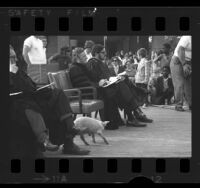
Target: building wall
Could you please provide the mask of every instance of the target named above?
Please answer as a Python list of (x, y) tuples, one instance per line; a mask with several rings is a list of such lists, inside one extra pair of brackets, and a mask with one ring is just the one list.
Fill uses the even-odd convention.
[(69, 36), (48, 36), (47, 39), (48, 44), (47, 45), (47, 58), (48, 58), (54, 54), (57, 53), (59, 53), (61, 47), (65, 46), (69, 46)]

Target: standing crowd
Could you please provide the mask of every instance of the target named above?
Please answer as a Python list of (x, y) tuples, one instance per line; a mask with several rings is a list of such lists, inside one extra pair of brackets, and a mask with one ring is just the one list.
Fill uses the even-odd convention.
[[(146, 108), (152, 104), (161, 105), (174, 103), (176, 111), (184, 111), (183, 106), (184, 98), (191, 109), (191, 36), (182, 36), (173, 54), (169, 44), (165, 43), (162, 49), (151, 54), (151, 58), (148, 58), (148, 53), (146, 49), (142, 48), (138, 50), (135, 55), (131, 52), (125, 53), (122, 51), (116, 53), (114, 57), (108, 59), (105, 47), (100, 44), (96, 44), (92, 41), (86, 41), (84, 47), (76, 47), (72, 50), (66, 46), (62, 47), (59, 53), (53, 55), (47, 59), (46, 56), (46, 49), (47, 41), (45, 36), (31, 36), (24, 41), (23, 52), (23, 57), (28, 66), (32, 64), (58, 63), (61, 70), (68, 70), (73, 87), (83, 87), (92, 86), (97, 89), (97, 97), (104, 102), (104, 115), (100, 114), (100, 118), (105, 121), (110, 121), (104, 129), (111, 130), (119, 129), (119, 126), (146, 127), (146, 123), (150, 123), (154, 122), (143, 113), (142, 108)], [(10, 45), (10, 93), (22, 92), (24, 93), (15, 96), (11, 95), (11, 120), (15, 123), (26, 126), (28, 124), (35, 136), (36, 144), (40, 151), (48, 150), (53, 151), (58, 150), (58, 146), (64, 144), (63, 151), (64, 154), (70, 154), (85, 155), (89, 154), (90, 150), (83, 150), (73, 143), (73, 138), (80, 133), (74, 127), (72, 112), (69, 104), (69, 100), (62, 90), (47, 88), (37, 91), (37, 86), (26, 73), (18, 68), (17, 63), (17, 58), (14, 49)], [(127, 118), (126, 123), (122, 120), (119, 110), (123, 110)], [(119, 81), (106, 87), (114, 77), (118, 77)]]

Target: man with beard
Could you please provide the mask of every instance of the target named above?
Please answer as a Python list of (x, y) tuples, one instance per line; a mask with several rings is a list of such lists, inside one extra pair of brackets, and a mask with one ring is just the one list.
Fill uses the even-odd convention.
[(86, 64), (87, 58), (86, 56), (83, 48), (78, 48), (77, 46), (72, 52), (73, 61), (72, 65), (69, 70), (70, 77), (73, 87), (84, 87), (91, 86), (96, 88), (97, 92), (98, 98), (104, 101), (104, 112), (103, 114), (100, 110), (100, 115), (101, 119), (105, 121), (109, 121), (109, 126), (106, 127), (106, 129), (115, 130), (113, 129), (118, 129), (119, 126), (124, 124), (120, 116), (116, 102), (112, 99), (107, 99), (103, 94), (103, 90), (102, 88), (98, 86), (99, 85), (92, 80), (94, 80), (92, 72), (87, 69)]
[[(104, 60), (106, 56), (106, 52), (104, 46), (100, 45), (101, 44), (97, 44), (93, 46), (92, 53), (93, 58), (90, 59), (87, 64), (88, 69), (93, 73), (93, 78), (94, 82), (98, 84), (99, 86), (103, 88), (104, 94), (106, 98), (110, 99), (115, 100), (118, 105), (121, 109), (124, 109), (128, 117), (127, 126), (143, 127), (147, 125), (145, 124), (140, 123), (137, 119), (144, 122), (152, 122), (152, 120), (147, 118), (144, 114), (139, 107), (131, 90), (124, 80), (117, 83), (111, 85), (107, 87), (103, 87), (108, 81), (110, 79), (111, 75), (108, 66), (102, 61)], [(134, 116), (133, 114), (134, 111)]]

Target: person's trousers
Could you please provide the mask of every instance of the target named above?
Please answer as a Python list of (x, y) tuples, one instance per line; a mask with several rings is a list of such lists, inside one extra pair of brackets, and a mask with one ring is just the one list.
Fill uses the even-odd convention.
[[(136, 86), (144, 90), (145, 91), (146, 90), (147, 92), (147, 84), (141, 83), (136, 83)], [(145, 104), (148, 104), (148, 94), (145, 94), (143, 99)]]
[(27, 109), (26, 108), (25, 113), (30, 125), (33, 132), (36, 137), (36, 138), (39, 143), (44, 143), (44, 141), (48, 138), (48, 134), (44, 120), (40, 113), (36, 112), (35, 111), (30, 109)]
[[(42, 115), (44, 115), (49, 129), (50, 131), (50, 135), (53, 139), (53, 141), (55, 137), (55, 143), (58, 144), (63, 144), (64, 140), (68, 137), (72, 138), (76, 135), (76, 130), (74, 128), (74, 124), (72, 115), (72, 111), (70, 105), (69, 99), (61, 89), (50, 89), (45, 91), (47, 92), (42, 93), (41, 92), (39, 97), (39, 95), (37, 96), (38, 100), (38, 104), (39, 104), (43, 112)], [(45, 100), (45, 102), (42, 101)]]
[(176, 106), (183, 106), (184, 98), (185, 96), (185, 99), (190, 107), (191, 107), (192, 103), (191, 88), (191, 76), (187, 78), (184, 77), (184, 74), (182, 65), (178, 58), (179, 57), (173, 56), (170, 63), (171, 75), (174, 87), (174, 93)]
[(164, 105), (165, 103), (165, 101), (166, 99), (169, 104), (170, 102), (170, 101), (174, 94), (172, 94), (174, 93), (168, 90), (166, 90), (166, 91), (159, 95), (160, 96), (155, 95), (151, 98), (153, 99), (152, 102), (153, 104), (160, 105)]

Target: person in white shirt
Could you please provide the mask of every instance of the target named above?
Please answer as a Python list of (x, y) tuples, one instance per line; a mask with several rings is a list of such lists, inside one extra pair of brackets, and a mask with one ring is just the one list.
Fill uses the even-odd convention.
[(92, 47), (93, 47), (95, 43), (93, 41), (89, 40), (85, 42), (84, 48), (85, 50), (84, 51), (86, 55), (87, 59), (87, 63), (88, 61), (88, 60), (92, 58), (93, 57), (91, 53), (92, 49)]
[(45, 64), (47, 63), (46, 54), (46, 47), (47, 41), (45, 36), (31, 36), (27, 38), (26, 38), (23, 45), (23, 55), (24, 59), (28, 65), (33, 64)]
[(171, 75), (174, 87), (174, 91), (176, 107), (174, 108), (178, 111), (184, 111), (183, 106), (184, 97), (189, 106), (190, 110), (192, 106), (191, 97), (191, 82), (192, 66), (191, 62), (192, 58), (192, 47), (191, 36), (182, 36), (179, 41), (176, 48), (175, 49), (173, 56), (170, 63)]

